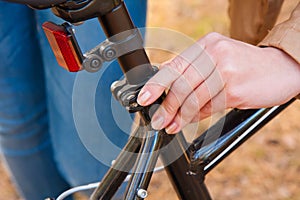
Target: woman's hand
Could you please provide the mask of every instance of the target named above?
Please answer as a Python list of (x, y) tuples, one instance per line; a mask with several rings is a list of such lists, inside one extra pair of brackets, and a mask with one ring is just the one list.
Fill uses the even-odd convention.
[(148, 81), (141, 91), (138, 97), (138, 104), (145, 106), (152, 103), (161, 96), (164, 91), (168, 90), (167, 96), (152, 118), (152, 127), (159, 130), (165, 128), (168, 133), (176, 133), (189, 123), (194, 122), (207, 117), (216, 112), (229, 108), (238, 108), (242, 109), (268, 107), (285, 103), (296, 95), (300, 93), (300, 65), (284, 52), (278, 49), (270, 47), (266, 48), (261, 48), (228, 38), (216, 33), (211, 33), (204, 37), (172, 60), (163, 64), (157, 74)]

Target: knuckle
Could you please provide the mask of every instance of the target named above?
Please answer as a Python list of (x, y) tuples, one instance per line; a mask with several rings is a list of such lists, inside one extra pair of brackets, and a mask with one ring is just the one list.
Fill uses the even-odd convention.
[(193, 89), (192, 85), (184, 78), (183, 79), (181, 75), (181, 78), (180, 78), (175, 82), (170, 90), (170, 92), (173, 96), (173, 98), (177, 100), (177, 101), (181, 103), (179, 104), (183, 103), (184, 99), (186, 98), (190, 91), (194, 90)]
[(211, 114), (212, 112), (212, 104), (213, 103), (209, 102), (202, 108), (201, 109), (201, 113), (206, 116)]
[(219, 41), (215, 42), (214, 48), (216, 51), (217, 52), (218, 52), (224, 56), (228, 54), (228, 52), (229, 54), (232, 48), (232, 44), (227, 40), (221, 39), (222, 40), (217, 40)]
[(183, 59), (183, 57), (179, 55), (178, 57), (177, 55), (177, 57), (173, 59), (168, 63), (169, 67), (176, 71), (176, 72), (180, 74), (184, 72), (186, 67), (186, 62), (184, 57)]
[(183, 73), (186, 67), (186, 66), (185, 62), (186, 64), (185, 58), (184, 58), (181, 56), (177, 56), (173, 61), (173, 67), (175, 67), (175, 68), (180, 74)]
[(171, 65), (169, 61), (165, 66), (164, 69), (165, 71), (165, 75), (167, 75), (171, 77), (176, 77), (180, 76), (179, 72), (174, 68), (172, 64)]
[(210, 32), (212, 33), (208, 33), (208, 34), (204, 36), (204, 39), (208, 41), (216, 41), (222, 38), (222, 35), (216, 32)]
[(192, 110), (199, 110), (200, 108), (200, 101), (196, 98), (194, 98), (190, 100), (189, 105), (191, 106)]
[(235, 63), (234, 59), (231, 58), (233, 57), (227, 56), (225, 55), (223, 59), (219, 61), (217, 68), (218, 72), (222, 78), (224, 82), (229, 82), (227, 81), (234, 82), (235, 82), (237, 77), (239, 80), (240, 76), (240, 69), (236, 63)]
[(164, 101), (162, 105), (166, 113), (170, 114), (168, 115), (173, 115), (177, 112), (178, 108), (178, 103), (176, 103), (177, 101), (172, 102), (168, 101)]
[(224, 60), (222, 67), (221, 67), (218, 69), (223, 78), (227, 79), (228, 78), (232, 78), (236, 72), (236, 70), (232, 64), (230, 63), (229, 62), (229, 61)]
[(235, 87), (227, 87), (226, 89), (225, 87), (226, 94), (226, 98), (228, 101), (228, 106), (231, 107), (238, 107), (236, 106), (242, 103), (241, 93), (240, 95), (241, 92), (240, 89), (239, 89)]

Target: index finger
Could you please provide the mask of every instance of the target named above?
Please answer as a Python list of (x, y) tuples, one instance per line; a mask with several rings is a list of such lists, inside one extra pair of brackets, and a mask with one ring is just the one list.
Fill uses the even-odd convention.
[(171, 86), (173, 82), (179, 78), (195, 59), (201, 55), (204, 51), (204, 48), (198, 43), (197, 42), (170, 61), (163, 64), (160, 69), (145, 85), (141, 90), (138, 96), (137, 102), (141, 105), (144, 106), (150, 105), (152, 103), (161, 96), (163, 92)]

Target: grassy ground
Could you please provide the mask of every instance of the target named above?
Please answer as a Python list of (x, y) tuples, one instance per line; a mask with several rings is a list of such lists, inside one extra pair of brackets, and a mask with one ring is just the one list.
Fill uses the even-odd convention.
[[(207, 176), (206, 181), (209, 189), (214, 199), (221, 200), (249, 199), (278, 200), (295, 200), (300, 198), (300, 147), (299, 149), (300, 138), (299, 134), (300, 130), (299, 117), (300, 119), (300, 102), (297, 102), (289, 108), (264, 128), (237, 151), (230, 156), (221, 164)], [(229, 21), (227, 15), (227, 1), (221, 0), (216, 0), (209, 2), (202, 0), (150, 0), (149, 4), (148, 25), (151, 27), (163, 27), (178, 31), (195, 40), (207, 33), (213, 31), (219, 32), (228, 35), (228, 31)], [(164, 172), (154, 174), (149, 191), (150, 195), (148, 199), (152, 200), (156, 199), (173, 200), (177, 198)], [(15, 200), (19, 199), (14, 190), (4, 169), (0, 167), (0, 189), (1, 199), (11, 200)], [(161, 63), (174, 55), (173, 54), (163, 51), (149, 49), (149, 54), (153, 62)], [(288, 14), (298, 1), (296, 0), (286, 0), (279, 21), (282, 21), (287, 18)], [(160, 40), (155, 37), (153, 42), (160, 43), (166, 43), (168, 49), (175, 50), (179, 46), (178, 41), (169, 39)], [(202, 122), (200, 126), (206, 127), (208, 122)], [(148, 36), (149, 41), (154, 37)]]

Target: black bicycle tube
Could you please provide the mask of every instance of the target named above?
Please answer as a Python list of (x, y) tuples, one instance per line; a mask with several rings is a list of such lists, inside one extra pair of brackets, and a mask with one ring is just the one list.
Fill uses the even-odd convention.
[[(118, 58), (118, 61), (124, 74), (125, 74), (126, 78), (130, 84), (139, 84), (143, 82), (153, 74), (153, 70), (147, 55), (144, 49), (140, 49), (124, 55)], [(134, 29), (135, 27), (127, 10), (126, 6), (123, 1), (121, 4), (110, 12), (98, 18), (105, 33), (108, 38), (117, 35), (121, 33), (125, 33), (126, 31)]]
[[(191, 160), (193, 162), (197, 165), (205, 163), (204, 172), (206, 174), (211, 170), (231, 153), (246, 141), (260, 129), (270, 121), (293, 102), (295, 100), (293, 99), (287, 103), (283, 105), (270, 108), (265, 108), (257, 110), (240, 110), (238, 111), (234, 110), (229, 113), (225, 116), (225, 124), (224, 122), (216, 123), (212, 128), (207, 130), (204, 134), (194, 141), (191, 146), (194, 148), (193, 153)], [(210, 135), (219, 134), (216, 132), (218, 129), (222, 131), (219, 138), (215, 141), (207, 145), (203, 145), (205, 138), (209, 137), (209, 133)], [(220, 121), (224, 120), (222, 118)]]
[(138, 153), (141, 145), (141, 141), (137, 134), (137, 130), (135, 135), (131, 137), (130, 136), (129, 140), (118, 157), (113, 165), (108, 171), (105, 175), (98, 187), (95, 189), (91, 197), (89, 198), (92, 200), (104, 200), (111, 199), (120, 186), (123, 182), (134, 164), (136, 159), (136, 153)]
[[(176, 192), (179, 199), (188, 200), (211, 200), (210, 195), (204, 182), (204, 174), (199, 174), (193, 175), (189, 174), (190, 162), (188, 153), (187, 149), (188, 145), (182, 133), (177, 133), (179, 134), (173, 135), (164, 134), (164, 144), (166, 145), (164, 151), (161, 152), (160, 157), (165, 166), (165, 169), (170, 180)], [(179, 157), (173, 161), (174, 156), (180, 155)]]

